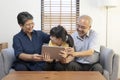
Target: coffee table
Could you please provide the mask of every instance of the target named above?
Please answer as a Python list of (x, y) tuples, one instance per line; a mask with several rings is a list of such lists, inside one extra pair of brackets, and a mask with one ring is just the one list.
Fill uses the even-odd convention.
[(10, 73), (1, 80), (106, 80), (102, 74), (96, 71), (14, 71)]

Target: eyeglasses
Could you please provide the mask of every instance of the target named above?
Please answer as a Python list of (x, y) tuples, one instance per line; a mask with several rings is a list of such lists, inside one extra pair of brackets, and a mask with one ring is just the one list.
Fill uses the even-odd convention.
[(77, 24), (77, 28), (86, 29), (86, 27), (81, 25)]
[(77, 24), (77, 28), (85, 29), (89, 28), (88, 27)]

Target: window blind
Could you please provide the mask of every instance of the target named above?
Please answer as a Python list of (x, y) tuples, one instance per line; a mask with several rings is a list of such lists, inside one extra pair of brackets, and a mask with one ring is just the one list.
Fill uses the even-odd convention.
[(41, 18), (42, 30), (45, 32), (49, 33), (50, 29), (55, 26), (60, 25), (61, 25), (70, 33), (72, 33), (76, 28), (76, 24), (77, 20), (76, 22), (78, 15), (79, 17), (79, 0), (41, 0)]

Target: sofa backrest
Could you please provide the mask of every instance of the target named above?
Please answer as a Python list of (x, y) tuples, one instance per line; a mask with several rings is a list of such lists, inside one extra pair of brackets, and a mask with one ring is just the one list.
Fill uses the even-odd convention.
[(5, 74), (8, 74), (13, 62), (15, 59), (14, 51), (13, 48), (7, 48), (5, 49), (4, 49), (1, 51), (3, 59), (4, 64), (3, 67), (4, 65)]

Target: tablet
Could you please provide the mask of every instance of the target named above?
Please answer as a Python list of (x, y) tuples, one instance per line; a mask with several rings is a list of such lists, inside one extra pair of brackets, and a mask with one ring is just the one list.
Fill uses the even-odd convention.
[(45, 45), (43, 45), (42, 48), (42, 54), (43, 56), (45, 52), (46, 53), (49, 54), (51, 59), (56, 59), (60, 60), (62, 57), (59, 55), (60, 51), (66, 49), (63, 47), (56, 47)]

